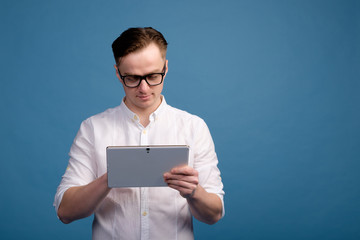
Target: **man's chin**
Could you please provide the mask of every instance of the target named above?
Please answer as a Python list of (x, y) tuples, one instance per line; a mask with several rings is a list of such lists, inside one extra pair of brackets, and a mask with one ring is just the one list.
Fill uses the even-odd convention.
[(151, 108), (153, 108), (151, 107), (155, 104), (151, 101), (149, 100), (147, 101), (140, 101), (137, 103), (137, 107), (142, 109), (145, 110)]

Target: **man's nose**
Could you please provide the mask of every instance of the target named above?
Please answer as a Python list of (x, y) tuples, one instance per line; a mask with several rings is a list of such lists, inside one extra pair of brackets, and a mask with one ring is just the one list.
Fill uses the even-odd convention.
[(144, 78), (140, 80), (140, 86), (139, 84), (138, 88), (140, 91), (144, 91), (150, 88), (149, 87), (149, 86), (145, 79), (146, 78)]

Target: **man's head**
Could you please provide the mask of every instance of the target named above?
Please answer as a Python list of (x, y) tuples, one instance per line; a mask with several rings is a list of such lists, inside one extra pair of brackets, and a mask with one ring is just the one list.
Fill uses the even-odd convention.
[(143, 28), (130, 28), (125, 31), (113, 42), (112, 47), (113, 52), (116, 63), (116, 65), (119, 65), (121, 58), (129, 54), (143, 49), (148, 46), (152, 43), (156, 44), (158, 48), (159, 48), (164, 59), (166, 58), (166, 53), (168, 44), (163, 35), (158, 31), (150, 27)]
[(163, 82), (166, 76), (168, 69), (168, 62), (166, 59), (166, 53), (167, 43), (162, 34), (151, 28), (130, 28), (121, 34), (114, 42), (112, 46), (116, 63), (114, 66), (118, 78), (122, 84), (126, 95), (124, 101), (128, 108), (137, 114), (149, 114), (155, 111), (162, 101), (161, 94), (163, 87)]

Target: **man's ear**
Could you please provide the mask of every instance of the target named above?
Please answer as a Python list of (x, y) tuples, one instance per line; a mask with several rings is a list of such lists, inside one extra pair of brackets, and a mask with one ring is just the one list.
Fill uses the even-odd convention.
[(166, 60), (165, 65), (166, 66), (165, 75), (164, 77), (166, 77), (168, 70), (168, 60)]
[(114, 64), (114, 66), (117, 78), (121, 81), (119, 82), (122, 82), (122, 79), (120, 77), (118, 68), (116, 64)]

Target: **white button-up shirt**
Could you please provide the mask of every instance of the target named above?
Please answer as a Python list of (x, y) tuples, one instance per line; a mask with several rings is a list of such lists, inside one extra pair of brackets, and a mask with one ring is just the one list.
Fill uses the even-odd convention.
[[(70, 157), (68, 166), (55, 195), (54, 206), (57, 211), (65, 191), (71, 187), (86, 185), (106, 173), (106, 146), (169, 145), (190, 145), (189, 164), (199, 172), (199, 184), (208, 192), (218, 194), (223, 204), (223, 186), (217, 165), (218, 161), (211, 136), (207, 126), (201, 118), (167, 105), (164, 97), (162, 97), (162, 103), (155, 112), (150, 115), (150, 123), (145, 128), (140, 124), (138, 116), (128, 109), (124, 102), (119, 106), (89, 118), (83, 122), (70, 150)], [(192, 216), (186, 200), (175, 190), (168, 187), (152, 187), (150, 188), (113, 188), (101, 203), (96, 210), (93, 225), (93, 239), (193, 239)]]

